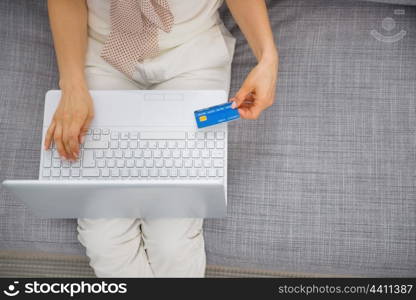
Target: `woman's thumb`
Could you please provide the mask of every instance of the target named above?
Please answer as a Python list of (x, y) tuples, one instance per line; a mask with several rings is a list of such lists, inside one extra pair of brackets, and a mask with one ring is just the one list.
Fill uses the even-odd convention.
[(235, 102), (235, 106), (232, 108), (240, 107), (240, 106), (246, 99), (247, 95), (251, 92), (249, 88), (245, 85), (243, 85), (233, 98), (231, 100)]

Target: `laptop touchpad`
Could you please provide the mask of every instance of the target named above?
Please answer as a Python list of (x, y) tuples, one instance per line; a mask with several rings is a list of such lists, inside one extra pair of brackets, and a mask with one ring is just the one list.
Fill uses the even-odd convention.
[(184, 111), (184, 101), (143, 101), (140, 116), (140, 121), (147, 125), (152, 125), (156, 124), (165, 125), (172, 125), (180, 123), (183, 123)]

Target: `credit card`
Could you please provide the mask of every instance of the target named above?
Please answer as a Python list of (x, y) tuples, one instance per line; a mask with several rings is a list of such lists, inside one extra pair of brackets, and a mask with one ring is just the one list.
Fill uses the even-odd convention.
[(206, 108), (197, 110), (194, 112), (197, 126), (198, 128), (202, 128), (219, 124), (224, 122), (228, 122), (234, 120), (239, 119), (240, 115), (237, 108), (231, 108), (233, 102), (226, 102), (226, 103)]

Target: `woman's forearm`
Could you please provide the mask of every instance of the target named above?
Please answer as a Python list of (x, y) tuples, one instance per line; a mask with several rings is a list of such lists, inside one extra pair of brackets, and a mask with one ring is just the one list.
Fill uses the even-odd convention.
[(277, 60), (277, 52), (270, 24), (266, 5), (264, 0), (225, 0), (234, 18), (247, 40), (252, 50), (258, 61), (265, 60), (273, 62)]
[(60, 77), (59, 82), (61, 89), (76, 87), (85, 87), (84, 67), (87, 43), (87, 9), (85, 0), (48, 0), (48, 7), (50, 23), (56, 52)]

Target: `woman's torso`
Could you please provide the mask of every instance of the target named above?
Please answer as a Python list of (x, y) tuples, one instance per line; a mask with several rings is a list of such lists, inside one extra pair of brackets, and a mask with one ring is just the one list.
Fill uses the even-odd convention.
[[(218, 8), (222, 5), (223, 0), (168, 0), (170, 8), (174, 17), (174, 24), (172, 30), (168, 34), (159, 29), (159, 46), (160, 50), (169, 49), (185, 42), (199, 33), (204, 31), (221, 22), (218, 12)], [(110, 14), (110, 0), (87, 0), (87, 3), (89, 11), (88, 15), (89, 35), (101, 42), (105, 41), (111, 29)]]

